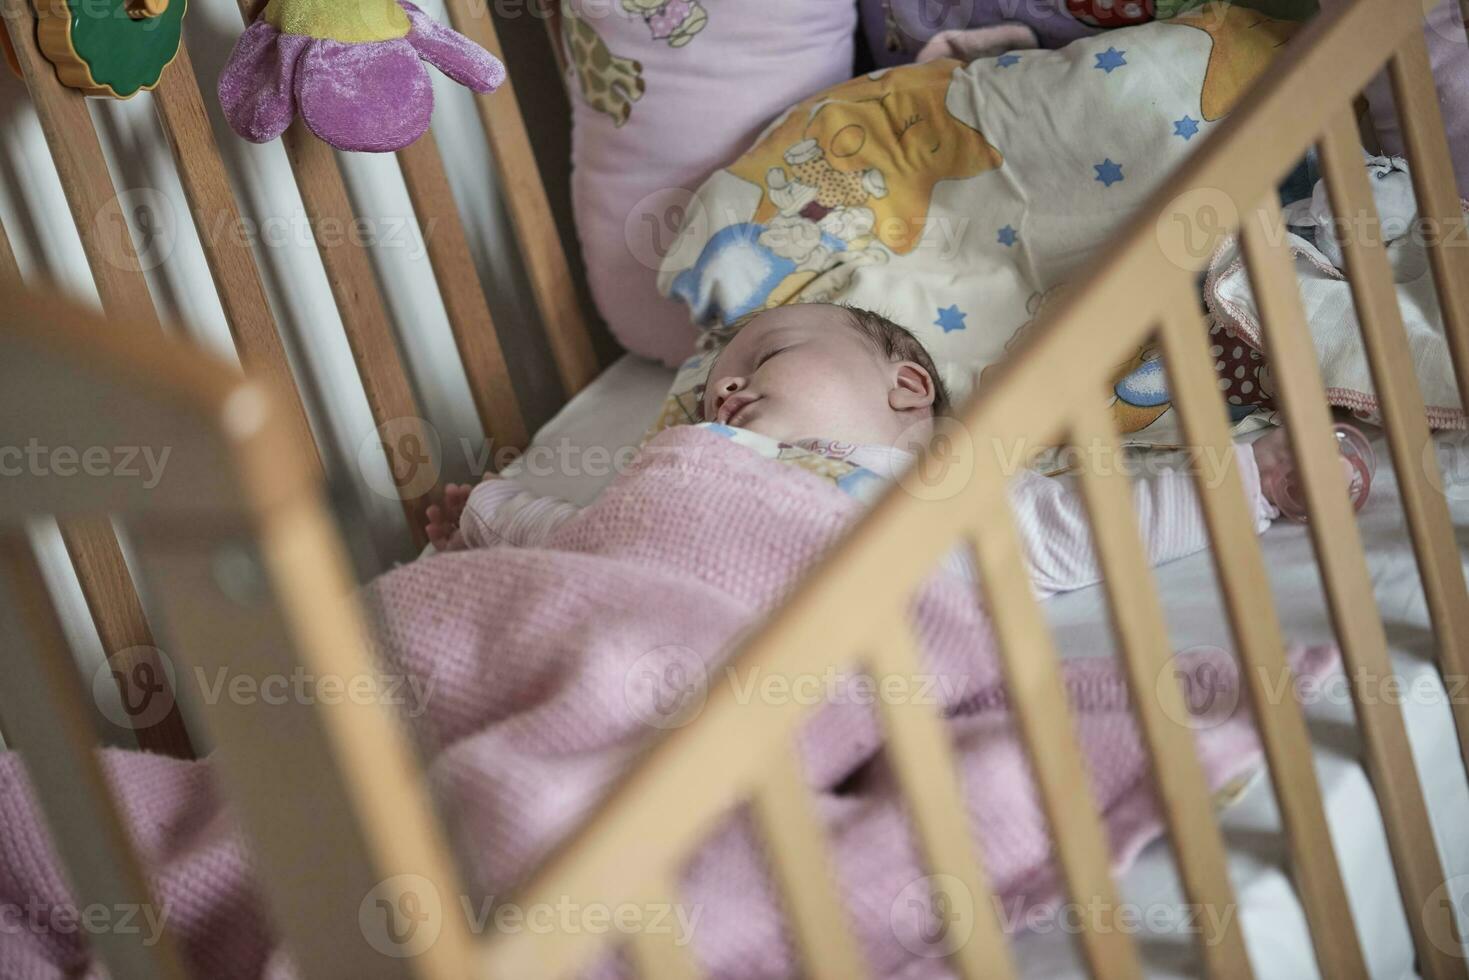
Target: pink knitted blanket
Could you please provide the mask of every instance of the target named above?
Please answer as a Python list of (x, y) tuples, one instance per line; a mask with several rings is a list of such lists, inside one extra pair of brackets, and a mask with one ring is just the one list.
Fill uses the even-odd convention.
[[(713, 685), (734, 684), (738, 697), (802, 697), (818, 704), (799, 741), (805, 769), (826, 825), (852, 927), (874, 976), (944, 976), (940, 957), (957, 939), (929, 896), (872, 708), (874, 688), (849, 676), (822, 676), (788, 688), (726, 663), (732, 640), (755, 624), (852, 521), (857, 505), (828, 481), (753, 454), (711, 433), (685, 428), (663, 433), (630, 471), (541, 549), (470, 551), (419, 561), (389, 573), (366, 588), (389, 674), (407, 675), (405, 688), (426, 693), (416, 721), (435, 788), (455, 812), (475, 894), (447, 907), (479, 910), (486, 896), (502, 896), (578, 823), (651, 737), (692, 717)], [(1058, 891), (1047, 830), (994, 658), (989, 629), (966, 583), (939, 574), (913, 605), (930, 676), (889, 696), (929, 700), (948, 717), (962, 769), (969, 815), (1007, 929), (1032, 927), (1057, 909)], [(261, 914), (246, 848), (209, 780), (209, 765), (109, 750), (102, 755), (140, 852), (151, 869), (158, 909), (196, 974), (218, 979), (290, 973)], [(756, 835), (742, 811), (726, 819), (688, 862), (677, 909), (639, 912), (688, 940), (709, 976), (792, 977), (799, 973)], [(0, 978), (69, 977), (92, 969), (83, 929), (63, 927), (75, 909), (30, 800), (23, 769), (13, 755), (0, 754), (0, 909), (21, 909), (19, 929), (0, 917)], [(1145, 755), (1128, 712), (1127, 689), (1109, 658), (1089, 658), (1064, 665), (1078, 733), (1119, 868), (1159, 833)], [(1218, 787), (1255, 764), (1259, 750), (1238, 694), (1232, 659), (1218, 651), (1177, 658), (1197, 715), (1197, 745), (1211, 784)], [(1336, 651), (1312, 648), (1294, 660), (1299, 673), (1329, 670)], [(612, 953), (592, 969), (599, 976), (621, 976), (625, 965)]]

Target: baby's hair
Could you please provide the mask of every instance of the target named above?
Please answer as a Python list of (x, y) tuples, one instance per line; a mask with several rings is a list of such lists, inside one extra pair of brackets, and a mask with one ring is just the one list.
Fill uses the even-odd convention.
[(910, 361), (919, 365), (930, 377), (934, 391), (932, 410), (934, 417), (950, 414), (952, 408), (949, 393), (930, 353), (912, 332), (882, 315), (867, 309), (837, 304), (837, 308), (848, 314), (850, 324), (868, 340), (883, 357), (890, 361)]
[[(809, 304), (829, 306), (846, 314), (847, 323), (865, 338), (881, 356), (890, 361), (912, 361), (924, 369), (930, 377), (934, 392), (934, 400), (931, 409), (934, 417), (951, 414), (951, 400), (945, 384), (930, 353), (912, 332), (884, 316), (871, 310), (844, 304)], [(706, 349), (711, 353), (710, 370), (713, 362), (739, 331), (765, 311), (748, 312), (726, 326), (705, 330)], [(705, 382), (694, 390), (702, 406), (707, 376)]]

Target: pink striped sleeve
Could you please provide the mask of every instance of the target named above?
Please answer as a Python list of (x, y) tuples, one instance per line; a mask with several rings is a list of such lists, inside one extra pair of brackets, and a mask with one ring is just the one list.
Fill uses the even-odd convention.
[(537, 497), (523, 490), (512, 481), (504, 479), (492, 479), (481, 483), (471, 494), (461, 521), (460, 530), (467, 548), (500, 546), (537, 547), (565, 522), (580, 513), (574, 505), (552, 497)]
[[(1012, 505), (1037, 594), (1043, 597), (1090, 586), (1102, 580), (1081, 495), (1070, 480), (1054, 479), (1027, 472), (1011, 483)], [(1167, 469), (1160, 473), (1134, 481), (1134, 504), (1149, 564), (1155, 566), (1207, 549), (1208, 540), (1191, 473)], [(1255, 521), (1255, 533), (1263, 533), (1277, 514), (1264, 497), (1253, 453), (1248, 446), (1235, 446), (1233, 461), (1243, 483)]]

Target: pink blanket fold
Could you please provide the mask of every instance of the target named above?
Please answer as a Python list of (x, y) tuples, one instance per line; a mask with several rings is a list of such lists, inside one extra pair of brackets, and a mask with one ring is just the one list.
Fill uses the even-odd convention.
[[(824, 676), (789, 692), (726, 663), (733, 641), (755, 624), (856, 517), (856, 504), (826, 480), (756, 455), (710, 432), (685, 428), (663, 433), (628, 473), (541, 549), (471, 551), (415, 562), (380, 578), (365, 589), (389, 675), (407, 675), (406, 688), (427, 694), (415, 723), (436, 789), (453, 812), (474, 887), (462, 904), (476, 910), (485, 896), (503, 897), (578, 823), (648, 741), (672, 725), (687, 723), (714, 685), (733, 684), (739, 697), (801, 697), (817, 703), (798, 745), (825, 824), (853, 929), (874, 976), (939, 976), (956, 936), (933, 906), (872, 709), (872, 690), (860, 677)], [(991, 634), (967, 584), (940, 574), (919, 594), (914, 613), (930, 676), (900, 696), (928, 700), (946, 716), (958, 751), (970, 821), (1008, 929), (1032, 924), (1059, 900), (1050, 841), (993, 652)], [(190, 763), (108, 750), (102, 756), (152, 878), (156, 901), (195, 973), (215, 979), (290, 973), (259, 911), (248, 854), (210, 782), (208, 762)], [(724, 821), (686, 865), (679, 905), (661, 924), (687, 940), (711, 977), (795, 977), (799, 972), (754, 830), (742, 811)], [(1120, 869), (1160, 832), (1143, 749), (1129, 714), (1127, 688), (1110, 658), (1064, 663), (1076, 730)], [(34, 908), (27, 920), (47, 923), (72, 905), (14, 754), (0, 754), (0, 907)], [(1229, 655), (1216, 651), (1178, 656), (1174, 664), (1191, 696), (1198, 750), (1211, 785), (1217, 787), (1255, 766), (1259, 753)], [(81, 933), (45, 926), (13, 929), (0, 922), (0, 978), (73, 976), (93, 968)], [(1335, 650), (1314, 647), (1293, 658), (1297, 672), (1316, 675), (1332, 668)], [(614, 952), (591, 968), (600, 977), (627, 973)]]

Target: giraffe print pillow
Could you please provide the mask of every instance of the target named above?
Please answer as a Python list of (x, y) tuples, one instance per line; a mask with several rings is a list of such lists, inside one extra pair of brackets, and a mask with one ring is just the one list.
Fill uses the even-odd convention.
[(567, 80), (573, 108), (573, 204), (592, 294), (611, 331), (628, 350), (675, 366), (693, 351), (696, 334), (685, 307), (658, 294), (656, 273), (699, 184), (743, 150), (770, 119), (794, 102), (851, 76), (858, 14), (854, 0), (562, 0), (562, 40), (568, 63)]
[[(748, 314), (794, 302), (840, 302), (881, 312), (911, 330), (932, 353), (956, 399), (984, 384), (1057, 294), (1196, 147), (1265, 68), (1298, 25), (1233, 5), (1085, 38), (1058, 50), (1017, 51), (964, 64), (946, 59), (858, 77), (798, 104), (770, 126), (748, 152), (706, 182), (660, 272), (664, 293), (685, 303), (706, 331), (729, 326)], [(1113, 408), (1118, 427), (1134, 445), (1158, 445), (1179, 442), (1158, 351), (1146, 346), (1116, 367)], [(695, 420), (704, 362), (687, 360), (657, 424), (662, 426)]]

